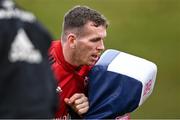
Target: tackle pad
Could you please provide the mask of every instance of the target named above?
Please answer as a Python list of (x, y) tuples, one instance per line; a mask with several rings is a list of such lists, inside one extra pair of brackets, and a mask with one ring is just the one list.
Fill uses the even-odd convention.
[(88, 78), (89, 76), (88, 91), (88, 97), (90, 106), (89, 110), (85, 116), (85, 119), (101, 119), (108, 118), (108, 119), (112, 118), (112, 119), (125, 114), (133, 111), (137, 108), (144, 103), (144, 102), (152, 93), (155, 82), (157, 71), (157, 67), (154, 63), (139, 57), (123, 52), (116, 50), (110, 49), (105, 51), (92, 69), (89, 73)]

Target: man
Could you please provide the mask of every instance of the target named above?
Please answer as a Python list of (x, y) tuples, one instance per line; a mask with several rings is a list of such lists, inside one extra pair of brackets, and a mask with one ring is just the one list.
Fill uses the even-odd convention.
[(9, 0), (0, 0), (0, 118), (47, 118), (53, 118), (54, 116), (57, 101), (55, 80), (54, 80), (49, 63), (47, 53), (50, 43), (51, 37), (47, 31), (37, 22), (34, 15), (26, 11), (17, 8), (13, 1)]
[(53, 41), (50, 50), (49, 48), (50, 59), (52, 63), (52, 68), (58, 83), (57, 91), (59, 91), (60, 101), (61, 104), (56, 114), (56, 118), (66, 119), (70, 118), (82, 118), (83, 114), (87, 112), (89, 108), (89, 103), (85, 93), (86, 93), (86, 84), (88, 79), (86, 76), (88, 72), (98, 59), (101, 53), (104, 49), (104, 40), (106, 36), (106, 31), (108, 24), (104, 16), (92, 9), (88, 7), (84, 6), (76, 6), (67, 13), (64, 18), (63, 28), (62, 33), (61, 40)]

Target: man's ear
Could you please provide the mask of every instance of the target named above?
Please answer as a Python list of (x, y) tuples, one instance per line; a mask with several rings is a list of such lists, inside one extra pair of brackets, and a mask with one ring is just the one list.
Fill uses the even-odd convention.
[(68, 43), (70, 47), (71, 48), (75, 48), (76, 44), (76, 35), (71, 33), (69, 34), (67, 40), (68, 38)]

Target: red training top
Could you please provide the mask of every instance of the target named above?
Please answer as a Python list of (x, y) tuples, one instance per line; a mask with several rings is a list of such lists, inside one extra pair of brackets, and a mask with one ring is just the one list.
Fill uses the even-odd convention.
[(69, 118), (68, 107), (64, 101), (65, 98), (69, 98), (75, 93), (85, 93), (86, 89), (87, 79), (87, 74), (91, 68), (90, 66), (82, 66), (80, 67), (74, 66), (66, 62), (64, 58), (62, 50), (62, 46), (60, 40), (55, 40), (57, 41), (52, 41), (51, 46), (49, 50), (50, 61), (52, 62), (52, 66), (51, 66), (58, 84), (57, 89), (58, 92), (59, 90), (59, 95), (60, 103), (58, 107), (58, 109), (56, 113), (56, 118), (64, 119), (68, 119)]

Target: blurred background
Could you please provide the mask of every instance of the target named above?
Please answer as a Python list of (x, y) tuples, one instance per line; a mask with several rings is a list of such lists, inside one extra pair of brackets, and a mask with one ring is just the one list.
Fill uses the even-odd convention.
[(169, 119), (178, 118), (180, 119), (180, 52), (180, 0), (15, 0), (21, 7), (34, 13), (37, 17), (48, 29), (55, 39), (60, 39), (61, 27), (62, 23), (64, 14), (71, 8), (76, 5), (86, 5), (97, 10), (103, 14), (109, 20), (110, 24), (108, 31), (108, 35), (105, 41), (106, 48), (111, 48), (116, 49), (144, 58), (153, 62), (157, 64), (158, 68), (158, 72), (155, 87), (153, 92), (149, 99), (138, 109), (131, 114), (131, 118), (140, 119), (140, 118), (145, 119), (161, 119), (165, 118)]

